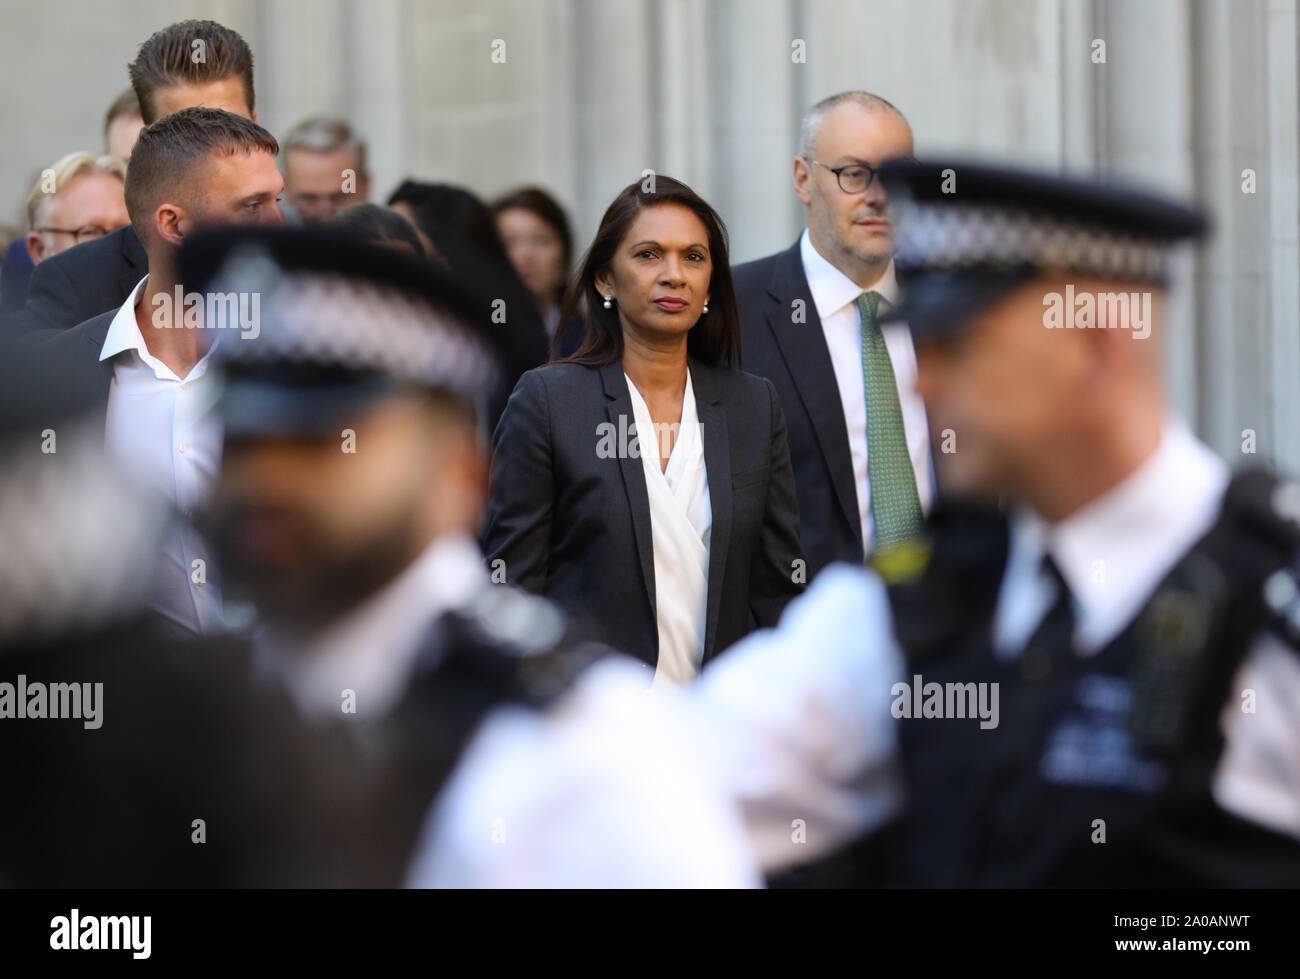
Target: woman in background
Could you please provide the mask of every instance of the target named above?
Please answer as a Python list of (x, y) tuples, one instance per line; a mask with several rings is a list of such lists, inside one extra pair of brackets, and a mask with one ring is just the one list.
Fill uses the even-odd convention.
[(568, 219), (557, 201), (539, 187), (525, 187), (503, 195), (491, 204), (497, 228), (513, 266), (533, 294), (550, 339), (554, 340), (572, 261), (572, 236)]
[[(461, 187), (405, 179), (389, 197), (388, 206), (413, 224), (430, 257), (475, 281), (495, 280), (498, 294), (482, 315), (507, 333), (510, 356), (505, 391), (509, 391), (523, 372), (546, 362), (549, 355), (548, 337), (531, 295), (508, 258), (490, 209), (473, 193)], [(488, 432), (494, 428), (504, 406), (504, 395), (490, 400), (485, 418)]]

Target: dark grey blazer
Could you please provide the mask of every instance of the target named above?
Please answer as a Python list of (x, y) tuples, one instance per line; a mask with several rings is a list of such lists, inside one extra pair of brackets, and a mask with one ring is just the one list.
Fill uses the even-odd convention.
[[(500, 559), (508, 581), (552, 599), (605, 643), (655, 666), (658, 655), (654, 562), (649, 503), (642, 460), (623, 453), (604, 459), (596, 450), (605, 422), (618, 432), (634, 425), (633, 406), (620, 362), (601, 368), (555, 363), (523, 374), (495, 432), (491, 497), (484, 540), (490, 568)], [(803, 589), (799, 520), (782, 411), (770, 381), (692, 360), (689, 364), (700, 422), (712, 511), (704, 663), (746, 634), (754, 622), (763, 627), (774, 625), (786, 604)]]
[(99, 360), (108, 329), (118, 310), (113, 308), (70, 329), (39, 330), (25, 335), (6, 345), (0, 353), (0, 413), (16, 430), (31, 426), (32, 433), (39, 433), (47, 427), (51, 418), (84, 416), (103, 430), (113, 373), (113, 362)]

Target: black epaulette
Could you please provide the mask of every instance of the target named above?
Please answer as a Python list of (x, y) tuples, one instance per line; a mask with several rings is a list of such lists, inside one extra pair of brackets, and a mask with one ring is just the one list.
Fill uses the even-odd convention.
[(1260, 591), (1264, 627), (1300, 652), (1300, 482), (1278, 476), (1268, 470), (1246, 470), (1235, 476), (1225, 496), (1224, 521), (1230, 523), (1242, 537), (1243, 560), (1258, 562), (1266, 571)]
[(604, 646), (574, 639), (562, 615), (550, 602), (505, 585), (486, 585), (475, 598), (436, 618), (427, 632), (405, 693), (397, 706), (377, 723), (354, 730), (371, 770), (380, 771), (374, 806), (383, 813), (386, 841), (379, 846), (380, 879), (399, 880), (431, 802), (449, 778), (483, 722), (497, 709), (513, 707), (542, 712), (570, 689), (583, 670), (610, 651)]
[(445, 681), (454, 674), (489, 689), (502, 699), (541, 708), (570, 688), (580, 673), (609, 652), (607, 647), (584, 641), (571, 630), (562, 612), (549, 601), (509, 585), (497, 585), (482, 589), (472, 601), (443, 616), (436, 625), (432, 647), (427, 651), (433, 668)]
[(1262, 633), (1275, 633), (1300, 651), (1300, 578), (1297, 573), (1300, 550), (1300, 486), (1262, 468), (1236, 472), (1227, 487), (1215, 523), (1166, 575), (1133, 624), (1138, 644), (1129, 671), (1134, 706), (1128, 726), (1136, 744), (1148, 751), (1167, 755), (1217, 757), (1221, 733), (1218, 724), (1198, 724), (1200, 718), (1217, 717), (1231, 689), (1232, 679)]

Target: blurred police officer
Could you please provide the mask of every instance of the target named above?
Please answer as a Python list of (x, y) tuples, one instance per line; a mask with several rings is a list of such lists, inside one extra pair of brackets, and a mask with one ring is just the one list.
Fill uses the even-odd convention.
[[(242, 595), (256, 611), (258, 660), (264, 677), (288, 690), (304, 715), (326, 726), (346, 725), (369, 768), (357, 840), (377, 882), (425, 885), (748, 884), (756, 879), (739, 824), (690, 761), (692, 749), (671, 731), (649, 739), (579, 737), (568, 716), (642, 711), (647, 694), (641, 671), (629, 662), (601, 663), (563, 699), (571, 681), (603, 651), (573, 641), (552, 605), (493, 582), (475, 540), (486, 496), (486, 454), (476, 408), (492, 401), (509, 360), (505, 334), (490, 322), (495, 283), (430, 268), (427, 263), (320, 228), (219, 233), (187, 246), (181, 264), (205, 296), (258, 297), (258, 323), (217, 346), (225, 382), (220, 404), (226, 441), (211, 521), (233, 594)], [(678, 818), (691, 821), (692, 834), (663, 834)]]
[(1169, 409), (1160, 372), (1171, 246), (1204, 230), (1201, 213), (1135, 190), (973, 164), (898, 162), (881, 171), (901, 217), (897, 259), (918, 354), (918, 386), (932, 421), (947, 498), (920, 539), (875, 560), (880, 577), (841, 564), (824, 575), (774, 632), (739, 646), (695, 694), (770, 869), (826, 851), (853, 834), (867, 833), (873, 881), (927, 886), (1120, 885), (1293, 885), (1300, 877), (1300, 586), (1300, 486), (1259, 470), (1233, 475)]
[(14, 790), (0, 812), (0, 883), (25, 887), (176, 887), (321, 885), (364, 882), (349, 870), (345, 836), (331, 836), (340, 826), (325, 805), (356, 780), (344, 775), (346, 767), (317, 732), (308, 732), (279, 699), (253, 688), (239, 647), (227, 638), (183, 642), (161, 636), (146, 606), (159, 543), (177, 521), (162, 499), (149, 498), (113, 466), (104, 446), (102, 416), (56, 388), (13, 403), (0, 423), (0, 674), (0, 768)]

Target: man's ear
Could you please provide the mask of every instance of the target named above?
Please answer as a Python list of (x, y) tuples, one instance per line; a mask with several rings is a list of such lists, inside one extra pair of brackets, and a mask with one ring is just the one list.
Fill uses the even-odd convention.
[(185, 235), (188, 231), (185, 212), (179, 205), (168, 203), (162, 203), (156, 208), (154, 214), (154, 223), (155, 229), (161, 240), (174, 247), (178, 247), (183, 243)]
[(45, 249), (45, 243), (43, 237), (39, 232), (33, 231), (29, 231), (25, 237), (26, 250), (33, 264), (38, 264), (43, 260)]
[(257, 113), (255, 109), (252, 109), (250, 115), (251, 121), (258, 125), (258, 118)]
[(807, 207), (811, 202), (811, 191), (809, 185), (812, 178), (812, 170), (807, 161), (802, 157), (796, 157), (793, 166), (793, 180), (795, 192), (798, 199)]

